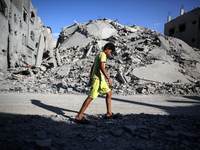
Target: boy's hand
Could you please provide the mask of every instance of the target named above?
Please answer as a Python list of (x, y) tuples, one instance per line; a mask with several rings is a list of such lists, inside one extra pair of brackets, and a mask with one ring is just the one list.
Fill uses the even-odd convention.
[(112, 87), (112, 82), (109, 78), (108, 80), (109, 84), (109, 87)]

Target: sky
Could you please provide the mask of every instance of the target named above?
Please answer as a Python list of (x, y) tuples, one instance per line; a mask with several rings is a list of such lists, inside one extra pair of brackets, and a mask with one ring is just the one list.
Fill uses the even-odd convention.
[(90, 20), (94, 20), (108, 18), (111, 20), (115, 20), (122, 25), (135, 25), (148, 28), (154, 30), (158, 32), (164, 34), (164, 24), (167, 23), (167, 16), (170, 15), (172, 20), (179, 16), (180, 16), (180, 9), (183, 8), (185, 13), (195, 8), (200, 7), (200, 0), (31, 0), (33, 6), (37, 8), (37, 14), (41, 19), (44, 26), (51, 27), (52, 31), (52, 37), (57, 38), (61, 31), (63, 27), (72, 25), (74, 24), (74, 20), (79, 23), (86, 23)]

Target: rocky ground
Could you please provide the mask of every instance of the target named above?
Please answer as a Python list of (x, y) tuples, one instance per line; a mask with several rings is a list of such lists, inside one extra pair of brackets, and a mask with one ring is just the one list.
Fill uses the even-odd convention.
[(81, 149), (81, 150), (86, 149), (108, 149), (117, 150), (126, 149), (149, 150), (162, 150), (160, 149), (169, 150), (175, 149), (192, 150), (196, 150), (200, 149), (200, 120), (199, 116), (181, 115), (169, 115), (171, 116), (163, 115), (133, 114), (123, 115), (117, 113), (118, 119), (112, 120), (105, 120), (102, 114), (91, 116), (85, 116), (92, 122), (88, 125), (76, 124), (73, 119), (69, 116), (53, 115), (49, 116), (29, 115), (12, 115), (0, 114), (0, 146), (2, 150), (15, 149), (25, 150), (42, 149), (60, 150)]

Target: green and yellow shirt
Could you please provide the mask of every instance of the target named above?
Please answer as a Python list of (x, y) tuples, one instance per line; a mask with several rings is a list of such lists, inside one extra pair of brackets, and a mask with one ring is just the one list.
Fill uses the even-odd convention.
[(104, 77), (104, 75), (101, 70), (101, 64), (102, 62), (106, 62), (107, 57), (105, 53), (104, 52), (100, 52), (96, 57), (94, 63), (92, 75), (92, 78), (98, 79), (102, 81), (105, 80)]

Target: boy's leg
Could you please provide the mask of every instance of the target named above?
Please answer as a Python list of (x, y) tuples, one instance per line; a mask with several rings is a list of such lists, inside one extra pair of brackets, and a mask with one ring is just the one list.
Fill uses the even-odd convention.
[(99, 85), (99, 81), (98, 79), (94, 79), (93, 78), (92, 83), (89, 95), (88, 96), (84, 102), (79, 112), (76, 117), (77, 120), (81, 120), (83, 118), (83, 114), (87, 108), (91, 101), (97, 97), (99, 93), (98, 94)]
[(106, 101), (107, 111), (106, 116), (108, 117), (112, 115), (111, 106), (111, 97), (112, 93), (113, 92), (109, 91), (106, 96)]
[(77, 116), (76, 117), (77, 120), (81, 120), (83, 118), (83, 114), (92, 100), (94, 100), (92, 98), (88, 96), (84, 102)]

